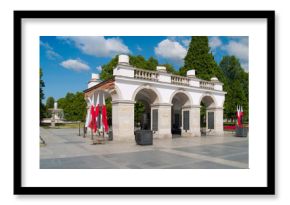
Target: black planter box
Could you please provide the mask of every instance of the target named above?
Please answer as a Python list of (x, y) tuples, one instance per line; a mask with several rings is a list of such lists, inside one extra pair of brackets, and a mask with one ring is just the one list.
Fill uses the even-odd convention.
[(244, 127), (240, 127), (236, 128), (236, 136), (239, 137), (247, 137), (248, 133), (248, 128)]
[(108, 133), (108, 140), (111, 141), (113, 140), (113, 133), (114, 132), (110, 131)]
[(134, 132), (135, 136), (135, 140), (138, 145), (152, 145), (153, 143), (153, 132), (150, 130), (138, 130)]

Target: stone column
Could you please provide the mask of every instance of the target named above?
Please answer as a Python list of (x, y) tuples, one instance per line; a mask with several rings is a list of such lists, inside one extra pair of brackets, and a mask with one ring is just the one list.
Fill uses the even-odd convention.
[(224, 135), (223, 122), (223, 108), (215, 108), (215, 124), (214, 122), (215, 126), (215, 135)]
[[(172, 105), (168, 103), (157, 103), (159, 104), (155, 104), (151, 105), (151, 117), (152, 115), (151, 123), (153, 123), (153, 112), (152, 111), (154, 109), (158, 109), (158, 131), (154, 133), (154, 137), (162, 139), (163, 138), (172, 138), (171, 127), (171, 107)], [(152, 125), (151, 127), (153, 127), (153, 124)]]
[[(186, 130), (182, 129), (182, 131), (181, 135), (187, 137), (199, 137), (201, 136), (200, 129), (200, 106), (184, 106), (182, 109), (182, 125), (184, 124), (183, 119), (183, 111), (189, 111), (189, 130), (185, 131)], [(183, 128), (183, 126), (181, 127)]]
[(201, 136), (200, 127), (200, 107), (202, 107), (198, 105), (196, 106), (191, 106), (190, 111), (190, 130), (192, 134), (192, 136), (196, 137), (200, 137)]
[(112, 122), (113, 136), (113, 140), (120, 141), (132, 141), (135, 139), (134, 136), (134, 101), (116, 100), (118, 101), (112, 101)]
[(207, 130), (208, 128), (208, 112), (214, 112), (214, 128), (212, 132), (213, 133), (208, 133), (213, 135), (217, 135), (219, 136), (224, 134), (223, 125), (223, 108), (219, 107), (215, 107), (213, 108), (208, 108), (206, 112), (207, 118), (206, 117), (207, 123)]
[[(88, 127), (86, 129), (86, 136), (85, 134), (86, 137), (91, 136), (91, 134), (92, 130)], [(85, 122), (86, 124), (87, 115), (89, 114), (90, 116), (90, 106), (88, 103), (87, 105), (86, 109), (87, 107), (87, 112)]]

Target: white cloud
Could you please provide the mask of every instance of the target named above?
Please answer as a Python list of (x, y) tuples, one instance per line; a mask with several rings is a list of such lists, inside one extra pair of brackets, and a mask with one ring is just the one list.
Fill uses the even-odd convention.
[(209, 39), (209, 45), (213, 51), (214, 50), (216, 49), (216, 48), (221, 46), (222, 44), (222, 42), (219, 37), (213, 37)]
[(42, 41), (40, 41), (40, 45), (46, 48), (47, 49), (53, 50), (51, 49), (53, 49), (47, 42), (45, 43)]
[(142, 51), (143, 50), (138, 44), (137, 47), (136, 47), (138, 51)]
[(243, 43), (245, 42), (230, 41), (227, 45), (224, 46), (224, 48), (228, 53), (229, 55), (233, 55), (237, 57), (241, 60), (248, 60), (248, 44)]
[(46, 53), (47, 57), (52, 60), (53, 60), (57, 59), (62, 58), (59, 54), (52, 50), (47, 50)]
[(229, 37), (230, 41), (226, 44), (221, 46), (220, 48), (225, 51), (227, 55), (232, 55), (236, 57), (240, 60), (241, 67), (247, 72), (248, 72), (249, 68), (249, 41), (247, 36), (235, 36), (233, 37)]
[(172, 41), (177, 42), (181, 44), (187, 48), (189, 45), (191, 41), (191, 37), (185, 36), (169, 36), (166, 38)]
[(96, 69), (97, 71), (101, 72), (102, 71), (102, 67), (101, 66), (97, 66)]
[(79, 59), (68, 59), (68, 60), (61, 62), (60, 65), (67, 69), (77, 71), (86, 71), (90, 69), (90, 67), (84, 62)]
[(41, 41), (40, 42), (40, 46), (43, 46), (45, 49), (46, 55), (48, 59), (53, 60), (60, 59), (63, 57), (60, 55), (56, 52), (54, 50), (47, 42), (45, 43)]
[(156, 55), (162, 57), (166, 59), (175, 61), (176, 62), (183, 62), (184, 57), (186, 56), (187, 50), (187, 49), (180, 44), (181, 43), (168, 39), (164, 39), (166, 40), (161, 41), (154, 49)]
[(72, 41), (76, 47), (86, 54), (98, 57), (111, 57), (117, 54), (126, 54), (130, 53), (130, 51), (128, 47), (122, 42), (122, 39), (118, 38), (108, 38), (106, 39), (102, 36), (73, 36), (71, 37), (67, 37), (59, 38), (67, 41), (68, 40)]
[(191, 39), (184, 39), (181, 41), (184, 46), (188, 47), (191, 41)]

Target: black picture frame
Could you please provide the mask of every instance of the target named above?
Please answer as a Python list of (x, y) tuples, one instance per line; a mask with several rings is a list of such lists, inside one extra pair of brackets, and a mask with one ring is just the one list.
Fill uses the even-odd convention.
[[(202, 195), (207, 194), (216, 195), (220, 194), (235, 195), (271, 195), (275, 194), (275, 11), (14, 11), (14, 195), (46, 195), (50, 194), (57, 195), (146, 195)], [(22, 56), (21, 52), (22, 44), (22, 19), (35, 19), (74, 18), (82, 19), (91, 18), (134, 18), (138, 19), (145, 18), (187, 18), (224, 19), (228, 18), (235, 19), (267, 19), (267, 82), (271, 82), (267, 88), (267, 181), (267, 187), (26, 187), (22, 186), (22, 167), (23, 163), (21, 159), (22, 153), (21, 145), (22, 143), (22, 122), (18, 123), (22, 116), (21, 103), (21, 97), (25, 94), (21, 93), (22, 77)]]

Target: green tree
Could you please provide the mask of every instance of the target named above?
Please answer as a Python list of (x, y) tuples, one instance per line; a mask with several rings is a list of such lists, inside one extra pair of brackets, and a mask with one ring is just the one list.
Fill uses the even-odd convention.
[(208, 37), (206, 36), (193, 36), (189, 45), (189, 48), (184, 60), (184, 66), (180, 69), (179, 74), (185, 76), (187, 71), (193, 69), (196, 71), (196, 75), (197, 77), (205, 80), (209, 80), (213, 77), (216, 77), (222, 82), (226, 81), (225, 80), (222, 72), (218, 66), (213, 56), (210, 52), (210, 48), (208, 44)]
[(58, 104), (59, 108), (62, 108), (64, 112), (64, 117), (66, 120), (73, 121), (84, 121), (86, 116), (86, 109), (87, 105), (85, 100), (84, 99), (84, 94), (81, 92), (72, 93), (68, 92), (64, 98), (62, 98), (58, 99)]
[[(129, 61), (130, 65), (131, 65), (138, 68), (147, 69), (148, 71), (148, 64), (146, 60), (143, 56), (139, 55), (137, 56), (130, 56)], [(149, 69), (152, 70), (154, 69)]]
[(46, 101), (46, 108), (48, 109), (49, 108), (53, 108), (54, 107), (54, 103), (55, 101), (53, 97), (48, 97)]
[(141, 67), (139, 68), (143, 68), (147, 70), (156, 70), (156, 68), (158, 65), (159, 64), (157, 59), (156, 59), (152, 57), (151, 57), (147, 60), (146, 65), (145, 67)]
[(51, 112), (48, 110), (54, 107), (54, 103), (55, 101), (53, 97), (48, 97), (46, 101), (45, 110), (46, 108), (46, 117), (51, 117)]
[(177, 75), (178, 75), (178, 73), (171, 64), (163, 64), (161, 65), (166, 67), (166, 71), (169, 73), (171, 73)]
[(40, 119), (40, 122), (41, 124), (41, 120), (45, 117), (45, 107), (43, 103), (42, 102), (43, 98), (44, 100), (44, 96), (43, 87), (45, 87), (45, 84), (43, 80), (42, 79), (43, 73), (41, 67), (39, 72), (40, 78), (40, 117), (39, 115)]
[(111, 98), (107, 98), (105, 101), (106, 104), (107, 116), (109, 126), (113, 125), (112, 124), (112, 100)]
[(100, 78), (103, 80), (105, 80), (109, 79), (113, 77), (113, 69), (117, 66), (118, 62), (118, 56), (115, 56), (109, 63), (102, 65), (102, 70), (100, 74)]
[(243, 106), (244, 116), (244, 121), (248, 121), (248, 73), (245, 72), (242, 68), (238, 59), (234, 56), (224, 56), (221, 61), (220, 63), (220, 67), (224, 74), (226, 79), (226, 82), (228, 86), (227, 93), (224, 106), (225, 108), (225, 116), (229, 118), (235, 118), (236, 114), (237, 105), (241, 105)]
[(145, 112), (145, 106), (143, 102), (139, 101), (138, 100), (135, 104), (134, 109), (134, 119), (136, 127), (138, 122), (139, 124), (141, 121), (142, 114)]

